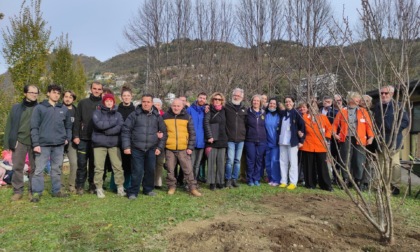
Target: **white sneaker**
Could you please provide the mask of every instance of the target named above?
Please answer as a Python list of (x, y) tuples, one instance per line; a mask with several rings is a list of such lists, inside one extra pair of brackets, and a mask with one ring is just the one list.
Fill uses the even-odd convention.
[(124, 197), (125, 195), (126, 197), (126, 192), (124, 191), (124, 187), (123, 186), (119, 186), (117, 191), (117, 195), (120, 196)]
[(103, 189), (97, 189), (96, 191), (98, 199), (99, 198), (105, 198), (105, 195)]

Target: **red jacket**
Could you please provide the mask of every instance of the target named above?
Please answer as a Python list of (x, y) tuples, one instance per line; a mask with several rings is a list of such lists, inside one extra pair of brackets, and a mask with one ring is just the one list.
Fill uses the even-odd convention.
[[(368, 111), (364, 108), (358, 107), (356, 112), (357, 122), (357, 135), (362, 145), (366, 146), (367, 140), (369, 137), (373, 137), (374, 135), (372, 124)], [(339, 136), (340, 136), (339, 142), (345, 142), (345, 139), (348, 134), (348, 109), (343, 107), (337, 114), (334, 121), (333, 126), (333, 133), (337, 133), (337, 129), (340, 128)]]
[(311, 115), (305, 113), (302, 117), (305, 123), (306, 137), (302, 147), (300, 149), (301, 151), (312, 152), (327, 152), (327, 146), (324, 140), (326, 138), (331, 138), (331, 134), (332, 128), (327, 116), (320, 114), (315, 116), (315, 120), (313, 120)]

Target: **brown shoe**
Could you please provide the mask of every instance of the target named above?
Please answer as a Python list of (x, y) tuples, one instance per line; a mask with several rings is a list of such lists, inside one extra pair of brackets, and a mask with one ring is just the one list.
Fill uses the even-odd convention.
[(176, 188), (169, 188), (168, 193), (168, 195), (172, 195), (175, 194)]
[(23, 195), (21, 194), (15, 193), (11, 198), (12, 201), (17, 201), (22, 199)]
[(190, 192), (192, 196), (199, 197), (203, 196), (202, 195), (197, 189), (192, 189), (194, 190), (190, 190), (192, 191)]
[(81, 196), (82, 195), (84, 194), (84, 189), (82, 188), (77, 188), (76, 191), (77, 194)]

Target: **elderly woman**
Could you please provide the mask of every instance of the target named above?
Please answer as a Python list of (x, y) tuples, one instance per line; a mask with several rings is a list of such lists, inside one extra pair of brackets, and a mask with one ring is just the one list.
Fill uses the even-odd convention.
[(265, 126), (265, 112), (262, 108), (262, 100), (260, 95), (254, 95), (251, 100), (252, 106), (247, 110), (246, 129), (246, 135), (245, 144), (247, 167), (247, 182), (249, 186), (260, 186), (261, 172), (263, 168), (263, 160), (267, 143), (267, 140)]
[(225, 157), (228, 139), (226, 132), (226, 119), (224, 106), (225, 102), (225, 98), (223, 94), (219, 92), (214, 92), (210, 98), (210, 111), (205, 115), (204, 122), (205, 137), (207, 141), (205, 152), (208, 158), (207, 184), (209, 184), (210, 190), (220, 189), (224, 188)]
[(279, 127), (280, 129), (279, 141), (280, 149), (280, 163), (281, 179), (279, 187), (282, 188), (286, 188), (293, 191), (296, 188), (298, 180), (298, 149), (302, 146), (305, 139), (305, 125), (301, 116), (298, 111), (294, 107), (294, 98), (288, 95), (284, 100), (286, 110), (281, 112), (280, 123)]
[(306, 103), (301, 103), (299, 107), (302, 113), (302, 117), (305, 123), (306, 136), (303, 145), (300, 149), (302, 153), (302, 163), (305, 181), (305, 187), (311, 189), (315, 189), (317, 182), (322, 190), (332, 191), (331, 180), (326, 162), (327, 156), (327, 150), (328, 146), (327, 142), (331, 137), (331, 124), (329, 121), (328, 117), (322, 114), (318, 113), (318, 107), (315, 105), (309, 109), (309, 105)]
[(342, 168), (342, 175), (345, 182), (348, 186), (351, 186), (348, 172), (349, 170), (357, 186), (359, 186), (363, 176), (364, 164), (366, 161), (366, 155), (364, 146), (372, 144), (374, 137), (374, 132), (373, 132), (371, 119), (367, 110), (359, 106), (361, 95), (356, 92), (350, 92), (347, 97), (347, 102), (348, 106), (340, 110), (336, 116), (333, 125), (333, 136), (341, 144), (339, 161)]
[(279, 147), (278, 143), (279, 135), (279, 129), (280, 119), (279, 110), (277, 106), (277, 101), (275, 98), (271, 98), (268, 103), (267, 112), (266, 110), (265, 126), (267, 138), (267, 142), (265, 160), (265, 164), (267, 175), (269, 181), (269, 185), (274, 186), (278, 186), (280, 182), (280, 177), (279, 154)]

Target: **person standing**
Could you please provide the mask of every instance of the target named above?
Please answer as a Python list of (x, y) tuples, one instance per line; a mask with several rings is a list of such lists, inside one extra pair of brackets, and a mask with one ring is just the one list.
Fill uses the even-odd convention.
[(250, 186), (260, 186), (261, 172), (263, 168), (264, 162), (263, 163), (267, 143), (267, 139), (265, 127), (265, 111), (262, 107), (262, 101), (260, 95), (254, 95), (251, 100), (251, 107), (247, 110), (246, 133), (245, 146), (247, 165), (247, 184)]
[(26, 155), (29, 157), (29, 163), (31, 168), (29, 172), (29, 184), (28, 188), (30, 198), (31, 196), (31, 183), (35, 168), (34, 154), (32, 146), (31, 137), (30, 120), (34, 109), (37, 104), (37, 98), (40, 90), (34, 85), (26, 85), (23, 90), (24, 96), (23, 101), (12, 106), (11, 110), (8, 116), (4, 136), (4, 150), (11, 150), (12, 152), (13, 174), (12, 178), (13, 194), (11, 198), (12, 201), (22, 200), (24, 188), (24, 170)]
[[(165, 154), (164, 150), (163, 152), (162, 150), (161, 152), (156, 158), (155, 174), (154, 181), (155, 189), (161, 189), (162, 187), (162, 176), (164, 168)], [(160, 98), (153, 98), (153, 105), (158, 111), (160, 116), (163, 116), (164, 114), (162, 107), (163, 106), (162, 101)]]
[[(68, 190), (71, 194), (76, 192), (76, 185), (75, 187), (77, 168), (77, 146), (71, 140), (69, 143), (65, 145), (65, 147), (64, 152), (67, 153), (68, 161), (69, 159), (70, 170), (67, 185), (68, 183)], [(63, 93), (63, 103), (67, 108), (71, 119), (72, 125), (73, 126), (76, 110), (77, 109), (73, 104), (76, 100), (76, 95), (73, 91), (69, 90), (68, 90)], [(63, 177), (62, 175), (62, 182), (63, 182), (64, 175)], [(64, 185), (66, 183), (61, 183)]]
[(243, 89), (235, 88), (232, 93), (232, 97), (231, 101), (227, 103), (225, 107), (226, 121), (226, 131), (228, 138), (228, 146), (225, 173), (226, 184), (230, 184), (234, 187), (239, 187), (238, 180), (240, 169), (241, 159), (243, 151), (244, 143), (246, 135), (246, 123), (247, 111), (243, 103), (244, 93)]
[(52, 193), (52, 197), (68, 197), (68, 194), (61, 193), (61, 169), (63, 161), (64, 151), (64, 145), (71, 141), (71, 134), (72, 124), (70, 115), (66, 106), (58, 102), (61, 95), (61, 87), (55, 84), (48, 85), (47, 99), (34, 108), (31, 118), (31, 135), (33, 150), (35, 154), (35, 170), (32, 181), (32, 197), (31, 202), (38, 203), (44, 189), (44, 169), (50, 159), (51, 165), (51, 171)]
[(193, 164), (194, 178), (198, 179), (200, 165), (204, 151), (205, 145), (204, 122), (205, 113), (206, 109), (207, 97), (206, 93), (202, 92), (198, 94), (197, 99), (191, 106), (187, 108), (187, 112), (192, 118), (196, 135), (194, 150), (191, 156), (192, 166)]
[(172, 196), (175, 192), (177, 183), (174, 171), (178, 161), (183, 172), (185, 179), (188, 185), (188, 188), (192, 196), (198, 197), (202, 195), (197, 189), (197, 183), (194, 177), (191, 160), (191, 155), (194, 149), (195, 137), (194, 126), (190, 115), (186, 113), (182, 100), (178, 98), (172, 102), (171, 107), (168, 112), (164, 114), (163, 119), (167, 129), (168, 134), (167, 137), (165, 153), (167, 167), (168, 171), (167, 176), (167, 186), (169, 187), (168, 194)]
[(280, 119), (279, 110), (277, 106), (277, 101), (275, 98), (271, 98), (268, 103), (267, 112), (266, 110), (265, 126), (267, 138), (267, 143), (265, 159), (265, 163), (268, 179), (268, 184), (271, 186), (278, 186), (280, 183), (280, 176), (279, 153), (279, 147), (278, 143), (280, 130), (279, 129)]
[[(395, 88), (392, 86), (385, 86), (380, 89), (380, 97), (381, 102), (375, 107), (374, 114), (375, 121), (378, 128), (378, 132), (382, 135), (388, 148), (396, 150), (395, 154), (390, 157), (390, 167), (391, 179), (390, 183), (391, 183), (392, 194), (396, 195), (400, 194), (401, 174), (399, 151), (403, 146), (403, 138), (402, 131), (409, 126), (410, 120), (408, 114), (400, 104), (393, 99)], [(384, 152), (378, 149), (377, 151), (381, 170), (385, 173), (386, 165), (388, 162), (386, 162), (387, 157)], [(401, 120), (401, 123), (396, 131), (395, 128)]]
[[(153, 96), (149, 94), (144, 94), (141, 99), (141, 105), (137, 106), (136, 110), (130, 114), (124, 123), (121, 134), (122, 146), (125, 154), (131, 155), (132, 173), (131, 186), (127, 192), (128, 199), (135, 200), (139, 194), (140, 186), (143, 185), (143, 194), (149, 196), (155, 196), (154, 187), (156, 157), (159, 156), (164, 149), (167, 136), (167, 132), (166, 127), (158, 111), (153, 105)], [(158, 133), (163, 134), (159, 139)]]
[(84, 192), (84, 185), (87, 178), (88, 180), (90, 193), (95, 193), (94, 176), (94, 158), (91, 140), (91, 136), (93, 131), (93, 126), (92, 119), (93, 113), (99, 106), (102, 100), (103, 85), (98, 82), (93, 82), (91, 85), (91, 93), (89, 97), (81, 100), (78, 104), (77, 111), (73, 127), (73, 141), (77, 146), (77, 159), (78, 167), (76, 175), (76, 188), (77, 194), (82, 195)]

